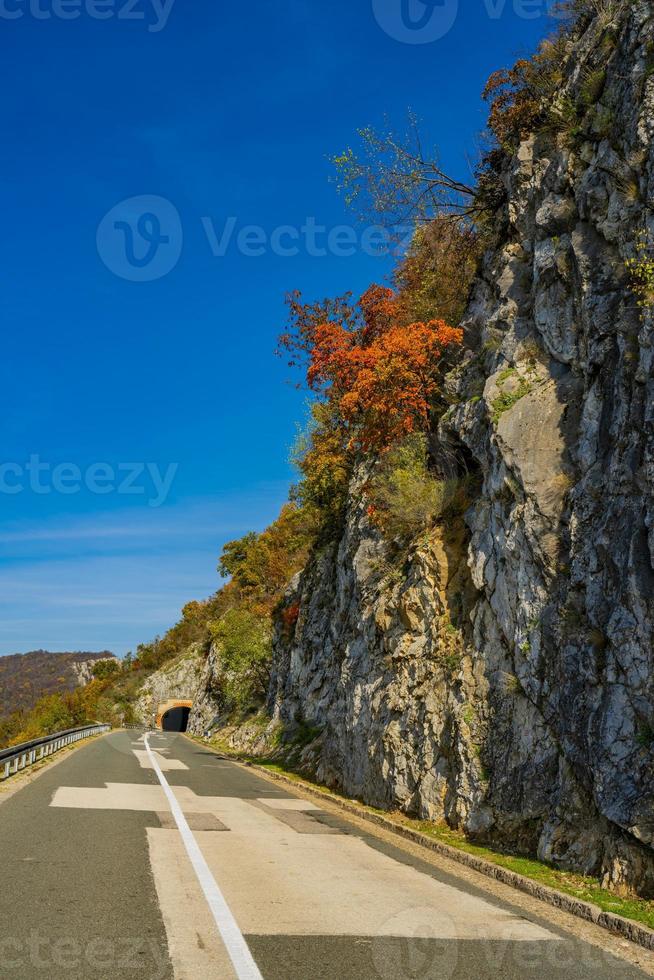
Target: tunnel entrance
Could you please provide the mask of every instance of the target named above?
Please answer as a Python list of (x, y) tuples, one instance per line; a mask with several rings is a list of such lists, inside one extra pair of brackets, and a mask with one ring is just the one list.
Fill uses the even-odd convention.
[(173, 698), (159, 704), (155, 716), (155, 727), (161, 730), (181, 732), (187, 731), (190, 713), (193, 706), (193, 699), (185, 699)]
[(174, 707), (168, 711), (163, 715), (162, 722), (162, 730), (173, 732), (186, 732), (190, 713), (190, 707)]

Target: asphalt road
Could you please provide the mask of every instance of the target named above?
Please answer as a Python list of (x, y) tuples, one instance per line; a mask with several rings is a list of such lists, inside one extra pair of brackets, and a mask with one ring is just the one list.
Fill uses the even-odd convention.
[(264, 978), (268, 980), (523, 980), (634, 980), (647, 974), (597, 947), (562, 931), (546, 918), (532, 917), (434, 866), (334, 815), (177, 734), (155, 734), (145, 743), (139, 732), (115, 733), (73, 753), (0, 805), (0, 861), (4, 875), (0, 899), (0, 977), (88, 980), (115, 977), (190, 980)]

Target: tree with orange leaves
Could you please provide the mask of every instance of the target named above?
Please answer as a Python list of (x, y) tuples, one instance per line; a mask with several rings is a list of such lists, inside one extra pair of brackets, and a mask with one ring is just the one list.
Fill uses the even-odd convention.
[(427, 430), (439, 391), (444, 367), (451, 363), (451, 355), (462, 344), (463, 330), (449, 326), (442, 320), (408, 323), (402, 321), (402, 308), (395, 291), (374, 284), (361, 298), (355, 310), (348, 306), (349, 316), (341, 321), (334, 317), (318, 322), (314, 307), (309, 308), (313, 320), (308, 327), (307, 308), (296, 305), (293, 312), (301, 314), (298, 328), (285, 335), (284, 342), (288, 350), (303, 352), (307, 358), (307, 381), (312, 390), (322, 394), (335, 408), (345, 449), (349, 451), (383, 451), (412, 432)]
[(434, 320), (427, 323), (414, 323), (406, 326), (394, 325), (381, 335), (365, 350), (363, 359), (355, 357), (356, 371), (349, 391), (341, 398), (340, 405), (343, 416), (352, 426), (361, 447), (364, 451), (385, 449), (411, 433), (428, 429), (434, 400), (439, 391), (444, 359), (448, 353), (460, 345), (463, 338), (462, 329), (449, 327), (444, 321)]

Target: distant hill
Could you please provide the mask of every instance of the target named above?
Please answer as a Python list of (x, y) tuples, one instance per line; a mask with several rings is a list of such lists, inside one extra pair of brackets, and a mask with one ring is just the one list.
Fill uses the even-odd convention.
[(89, 682), (92, 678), (93, 665), (99, 660), (114, 659), (114, 655), (110, 651), (96, 652), (75, 652), (53, 653), (43, 650), (0, 657), (0, 718), (6, 717), (13, 712), (22, 709), (30, 709), (39, 698), (47, 694), (69, 692)]

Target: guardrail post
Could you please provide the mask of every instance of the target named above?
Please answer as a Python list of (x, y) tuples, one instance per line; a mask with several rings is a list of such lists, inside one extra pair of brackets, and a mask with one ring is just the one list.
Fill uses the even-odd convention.
[(111, 731), (111, 724), (100, 724), (95, 726), (55, 734), (49, 737), (35, 740), (0, 752), (0, 780), (7, 779), (12, 775), (54, 754), (63, 748), (77, 743), (94, 735), (102, 734)]

